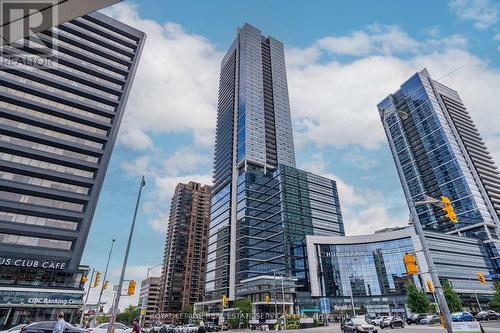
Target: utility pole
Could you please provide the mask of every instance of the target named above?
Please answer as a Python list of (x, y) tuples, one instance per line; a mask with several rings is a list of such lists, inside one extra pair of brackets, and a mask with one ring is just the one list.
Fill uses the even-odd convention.
[[(105, 284), (106, 286), (106, 279), (110, 261), (111, 256), (114, 245), (115, 239), (112, 239), (112, 242), (110, 250), (108, 254), (108, 257), (106, 266), (105, 270), (102, 284), (97, 303), (97, 312), (101, 311), (100, 310), (100, 304), (102, 296), (104, 289)], [(97, 319), (97, 314), (96, 317), (94, 319), (94, 323), (95, 323)]]
[(278, 310), (277, 299), (277, 292), (276, 287), (277, 289), (276, 280), (276, 270), (273, 271), (274, 292), (275, 290), (275, 313), (276, 325), (278, 321), (278, 313), (277, 308)]
[(435, 288), (435, 293), (438, 303), (441, 312), (444, 317), (446, 325), (446, 329), (448, 333), (452, 333), (452, 324), (451, 315), (445, 298), (439, 278), (437, 275), (430, 251), (424, 234), (423, 229), (418, 217), (415, 204), (411, 199), (410, 202), (410, 209), (411, 219), (414, 225), (415, 231), (421, 243), (424, 256), (428, 265), (428, 270)]
[(128, 240), (127, 246), (123, 263), (117, 291), (116, 296), (114, 300), (109, 322), (107, 333), (114, 333), (114, 327), (122, 290), (124, 278), (132, 239), (134, 229), (139, 205), (142, 191), (142, 189), (145, 185), (144, 175), (142, 176), (141, 181), (134, 212), (133, 218)]
[(80, 320), (80, 326), (81, 328), (83, 324), (84, 312), (85, 311), (89, 296), (92, 283), (94, 277), (95, 269), (92, 269), (91, 277), (89, 281), (89, 285), (85, 299), (83, 306), (81, 315)]
[[(144, 318), (143, 310), (144, 312), (145, 308), (144, 302), (142, 302), (141, 311), (139, 319), (139, 323), (141, 326)], [(149, 277), (150, 271), (151, 270), (163, 264), (164, 263), (160, 263), (160, 264), (155, 265), (147, 268), (147, 272), (146, 281)], [(148, 294), (146, 296), (146, 302), (148, 297), (149, 299), (149, 291)], [(142, 288), (142, 285), (141, 286)]]
[(479, 308), (479, 311), (482, 311), (482, 308), (477, 295), (475, 287), (473, 285), (474, 282), (471, 281), (471, 279), (469, 275), (468, 278), (469, 282), (472, 282), (471, 284), (472, 286), (475, 298), (476, 301)]

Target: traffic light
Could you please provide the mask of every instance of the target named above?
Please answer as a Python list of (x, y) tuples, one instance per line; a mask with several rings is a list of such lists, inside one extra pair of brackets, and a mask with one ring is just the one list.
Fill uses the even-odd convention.
[(416, 263), (416, 259), (414, 255), (407, 253), (406, 253), (403, 259), (405, 265), (406, 271), (406, 273), (409, 275), (414, 275), (418, 273), (417, 265)]
[(104, 307), (105, 306), (101, 305), (99, 307), (99, 312), (103, 312), (104, 311)]
[(101, 273), (100, 272), (96, 272), (96, 274), (93, 287), (94, 287), (94, 288), (98, 286), (100, 282)]
[(445, 216), (453, 223), (457, 223), (458, 222), (456, 214), (451, 204), (451, 202), (449, 198), (445, 196), (441, 196), (441, 201), (443, 205), (443, 211), (447, 212)]
[(226, 295), (223, 295), (222, 298), (222, 307), (227, 307), (228, 303), (228, 300)]
[(486, 279), (483, 273), (481, 272), (477, 272), (477, 274), (476, 274), (478, 279), (480, 283), (481, 284), (482, 284), (486, 283)]
[(267, 295), (265, 297), (265, 304), (270, 304), (270, 297), (271, 296)]
[(109, 282), (110, 281), (106, 280), (103, 286), (103, 290), (107, 289), (108, 287), (109, 289)]
[(432, 293), (433, 291), (434, 293), (434, 287), (432, 281), (433, 280), (427, 280), (426, 282), (428, 290), (428, 291)]
[(136, 284), (135, 280), (130, 280), (129, 283), (127, 291), (128, 296), (130, 296), (134, 294), (135, 292)]

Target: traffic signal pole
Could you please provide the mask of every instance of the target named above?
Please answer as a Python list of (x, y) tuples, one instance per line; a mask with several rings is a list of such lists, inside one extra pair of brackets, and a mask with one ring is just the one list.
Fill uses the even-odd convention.
[(411, 219), (413, 223), (416, 233), (419, 238), (422, 247), (422, 251), (426, 260), (428, 267), (428, 271), (431, 277), (435, 290), (435, 295), (438, 302), (439, 309), (445, 320), (446, 325), (446, 329), (448, 333), (452, 333), (452, 323), (451, 316), (438, 275), (437, 275), (430, 251), (423, 230), (422, 226), (419, 220), (415, 205), (411, 200), (410, 202), (412, 203), (410, 209), (411, 215)]
[(108, 326), (107, 333), (114, 333), (114, 328), (119, 304), (123, 285), (124, 279), (131, 243), (137, 215), (139, 205), (142, 191), (142, 189), (145, 185), (144, 175), (141, 179), (140, 186), (135, 207), (133, 218), (128, 240), (127, 246), (123, 263), (117, 291), (115, 300), (114, 300), (112, 308)]
[(87, 305), (88, 299), (92, 285), (93, 278), (94, 278), (95, 269), (92, 269), (91, 277), (89, 281), (89, 285), (85, 299), (82, 310), (80, 318), (80, 327), (84, 326), (83, 325), (84, 313)]
[(101, 288), (98, 299), (97, 304), (97, 313), (95, 317), (94, 318), (94, 324), (96, 323), (98, 314), (99, 314), (100, 310), (100, 304), (102, 296), (106, 282), (107, 274), (109, 266), (111, 256), (115, 240), (116, 239), (112, 239), (112, 242), (111, 247), (109, 252), (106, 266), (104, 274), (103, 282), (101, 286)]

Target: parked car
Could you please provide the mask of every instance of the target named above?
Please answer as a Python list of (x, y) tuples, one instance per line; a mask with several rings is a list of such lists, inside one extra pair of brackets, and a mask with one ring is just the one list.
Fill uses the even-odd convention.
[[(40, 322), (35, 322), (25, 326), (20, 330), (20, 333), (52, 333), (55, 326), (57, 322), (55, 321), (42, 321)], [(83, 333), (84, 331), (83, 329), (77, 328), (66, 322), (65, 333)]]
[(437, 315), (429, 315), (424, 318), (420, 320), (420, 324), (424, 325), (428, 325), (433, 324), (440, 323), (440, 317)]
[(457, 312), (452, 314), (452, 321), (458, 322), (471, 321), (475, 321), (475, 319), (473, 315), (469, 312), (465, 312), (465, 311), (463, 312)]
[(341, 329), (342, 333), (377, 333), (377, 329), (374, 325), (370, 324), (366, 321), (364, 317), (357, 316), (357, 317), (350, 318), (341, 323)]
[(212, 322), (207, 322), (206, 324), (205, 322), (205, 327), (208, 332), (216, 332), (220, 330), (220, 328)]
[[(103, 323), (98, 325), (93, 328), (88, 328), (89, 332), (94, 333), (107, 333), (109, 323)], [(131, 333), (132, 329), (121, 323), (115, 323), (115, 333)]]
[(159, 329), (159, 333), (174, 333), (174, 325), (170, 324), (163, 324)]
[(414, 314), (407, 317), (406, 321), (408, 325), (416, 324), (420, 324), (421, 319), (422, 319), (428, 316), (429, 315), (424, 313), (420, 313), (418, 314)]
[(489, 311), (482, 311), (476, 314), (475, 319), (479, 321), (488, 320), (495, 320), (500, 319), (500, 314), (492, 310), (487, 310)]
[(380, 322), (380, 328), (390, 327), (393, 328), (397, 327), (404, 328), (405, 325), (403, 320), (400, 318), (396, 316), (389, 316), (391, 317), (387, 317)]
[(368, 322), (371, 324), (375, 326), (380, 326), (381, 321), (385, 319), (386, 318), (388, 317), (386, 316), (378, 316), (380, 317), (376, 317), (376, 318), (371, 320), (371, 322)]
[(3, 331), (0, 331), (0, 333), (19, 333), (22, 328), (26, 326), (26, 324), (21, 324), (16, 326), (15, 326)]

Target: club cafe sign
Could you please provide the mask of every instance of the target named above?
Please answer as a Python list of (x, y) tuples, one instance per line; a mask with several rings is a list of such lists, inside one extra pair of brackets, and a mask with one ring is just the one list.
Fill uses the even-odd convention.
[(43, 260), (24, 258), (0, 257), (0, 266), (24, 267), (29, 268), (38, 268), (52, 270), (63, 270), (67, 267), (65, 262), (60, 262), (48, 260)]

